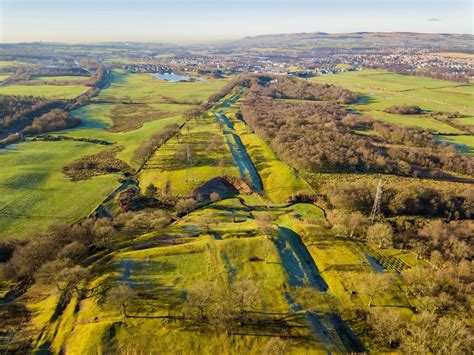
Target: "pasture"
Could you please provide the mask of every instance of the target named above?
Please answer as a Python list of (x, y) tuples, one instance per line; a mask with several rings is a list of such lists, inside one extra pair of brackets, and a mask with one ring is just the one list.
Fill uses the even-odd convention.
[(39, 76), (41, 77), (36, 77), (31, 81), (36, 82), (52, 82), (71, 81), (86, 81), (90, 79), (90, 77), (86, 76)]
[(0, 86), (0, 94), (7, 95), (33, 96), (42, 97), (49, 99), (70, 99), (74, 98), (87, 91), (90, 88), (85, 86), (79, 85), (66, 85), (62, 86), (56, 85), (9, 85), (5, 86)]
[(87, 143), (66, 141), (62, 142), (36, 142), (26, 141), (0, 151), (0, 237), (11, 236), (24, 237), (31, 233), (36, 233), (44, 231), (52, 224), (65, 223), (72, 223), (86, 216), (106, 197), (109, 192), (118, 185), (118, 175), (99, 176), (92, 179), (78, 182), (71, 182), (61, 171), (62, 167), (68, 163), (83, 156), (97, 152), (104, 148), (93, 144)]
[(158, 79), (149, 74), (131, 74), (118, 70), (114, 70), (112, 85), (98, 95), (97, 100), (105, 100), (148, 103), (198, 103), (205, 102), (210, 95), (219, 91), (227, 82), (219, 80), (200, 82), (180, 82), (172, 83)]
[[(375, 119), (395, 124), (420, 128), (438, 134), (460, 135), (466, 137), (467, 132), (457, 125), (474, 126), (474, 85), (439, 80), (428, 78), (396, 74), (380, 70), (362, 70), (330, 75), (323, 75), (310, 79), (313, 82), (336, 84), (360, 93), (363, 97), (358, 103), (350, 105), (350, 108)], [(405, 115), (395, 114), (384, 112), (389, 106), (410, 105), (418, 106), (425, 112), (420, 115)], [(451, 119), (452, 124), (448, 121), (443, 121), (430, 114), (435, 112), (458, 113), (461, 117)], [(461, 138), (462, 142), (470, 139)]]
[[(71, 223), (88, 215), (118, 184), (119, 175), (107, 175), (72, 183), (61, 171), (62, 167), (83, 156), (95, 154), (107, 147), (101, 145), (72, 141), (47, 142), (41, 141), (26, 141), (0, 151), (0, 236), (14, 236), (26, 238), (30, 233), (44, 230), (50, 225), (60, 223)], [(132, 161), (133, 152), (153, 134), (172, 123), (180, 124), (184, 122), (182, 114), (194, 106), (188, 104), (160, 103), (158, 99), (161, 94), (180, 97), (206, 100), (213, 88), (220, 88), (221, 83), (206, 84), (201, 92), (200, 82), (183, 86), (160, 81), (148, 75), (131, 75), (123, 73), (115, 76), (112, 86), (102, 91), (103, 95), (118, 101), (125, 95), (131, 92), (138, 97), (145, 94), (146, 105), (128, 105), (120, 103), (94, 103), (83, 106), (71, 113), (81, 118), (82, 124), (76, 128), (55, 133), (78, 139), (96, 139), (106, 141), (123, 148), (116, 156), (136, 168)], [(44, 96), (51, 98), (71, 98), (88, 89), (84, 86), (68, 86), (48, 85), (14, 86), (0, 87), (0, 93)], [(208, 166), (203, 169), (203, 178), (213, 174), (215, 167)], [(174, 177), (176, 187), (181, 185), (181, 177)], [(142, 87), (143, 82), (148, 82), (146, 88)], [(166, 90), (168, 86), (173, 86), (173, 90)], [(147, 97), (145, 92), (151, 92)]]

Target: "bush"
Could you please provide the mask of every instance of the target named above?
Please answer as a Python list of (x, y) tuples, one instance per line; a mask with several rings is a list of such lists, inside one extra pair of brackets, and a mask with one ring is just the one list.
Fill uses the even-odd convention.
[(424, 111), (418, 106), (402, 105), (395, 105), (385, 109), (385, 112), (394, 114), (409, 115), (413, 115), (420, 114)]

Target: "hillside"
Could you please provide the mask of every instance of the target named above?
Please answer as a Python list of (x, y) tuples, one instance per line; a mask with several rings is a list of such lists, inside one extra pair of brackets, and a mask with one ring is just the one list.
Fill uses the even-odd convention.
[[(110, 85), (73, 113), (82, 117), (80, 127), (20, 143), (14, 150), (5, 152), (4, 160), (18, 167), (14, 174), (50, 173), (39, 180), (45, 189), (29, 178), (14, 178), (16, 185), (3, 184), (11, 212), (20, 192), (23, 206), (34, 206), (37, 215), (2, 214), (5, 226), (31, 241), (18, 243), (6, 239), (4, 249), (12, 255), (2, 266), (2, 344), (19, 352), (40, 351), (70, 354), (149, 351), (195, 353), (297, 353), (432, 350), (442, 345), (450, 352), (469, 349), (467, 324), (470, 301), (462, 296), (471, 278), (467, 241), (472, 232), (472, 160), (445, 146), (438, 146), (432, 135), (448, 134), (441, 129), (469, 129), (470, 116), (455, 124), (417, 116), (433, 126), (431, 131), (417, 131), (396, 116), (391, 122), (362, 116), (385, 108), (368, 107), (364, 97), (340, 86), (321, 85), (295, 78), (252, 75), (230, 79), (170, 83), (145, 74), (114, 70)], [(382, 82), (386, 90), (418, 90), (411, 77), (379, 72), (357, 73), (357, 87), (350, 86), (352, 74), (333, 75), (340, 84), (355, 90), (367, 85)], [(36, 231), (25, 234), (32, 218), (40, 220), (46, 234)], [(53, 212), (50, 203), (61, 213), (62, 225), (44, 214)], [(459, 87), (445, 81), (447, 100)], [(438, 91), (438, 81), (425, 81), (422, 85)], [(98, 193), (103, 186), (118, 187), (106, 195)], [(435, 239), (431, 230), (450, 238)], [(455, 330), (451, 333), (441, 332), (447, 325)], [(433, 110), (430, 100), (421, 109)], [(39, 159), (49, 151), (48, 159)]]
[(428, 34), (404, 32), (370, 32), (342, 33), (332, 34), (321, 32), (308, 33), (280, 34), (263, 35), (252, 37), (247, 37), (237, 41), (229, 43), (223, 46), (225, 48), (276, 48), (287, 49), (336, 48), (342, 48), (365, 49), (385, 47), (411, 47), (423, 49), (437, 50), (464, 51), (469, 52), (472, 50), (471, 46), (474, 36), (469, 34)]

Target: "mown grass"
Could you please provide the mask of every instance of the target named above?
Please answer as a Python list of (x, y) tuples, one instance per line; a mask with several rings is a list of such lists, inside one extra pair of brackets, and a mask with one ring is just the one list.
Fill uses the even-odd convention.
[(42, 97), (50, 99), (71, 99), (78, 96), (83, 93), (86, 92), (89, 88), (85, 86), (77, 85), (66, 85), (62, 86), (56, 85), (9, 85), (5, 86), (0, 86), (0, 94), (7, 95), (33, 96)]
[(61, 171), (62, 167), (76, 159), (105, 149), (96, 145), (87, 143), (66, 141), (62, 142), (28, 142), (15, 145), (8, 149), (0, 151), (0, 237), (25, 237), (29, 234), (41, 232), (51, 225), (61, 223), (71, 223), (87, 215), (117, 184), (117, 175), (106, 175), (79, 182), (72, 182)]

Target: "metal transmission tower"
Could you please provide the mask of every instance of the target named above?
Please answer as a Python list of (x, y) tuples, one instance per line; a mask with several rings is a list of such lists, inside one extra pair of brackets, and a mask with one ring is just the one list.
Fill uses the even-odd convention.
[(381, 212), (380, 208), (381, 204), (382, 191), (383, 183), (381, 178), (378, 183), (376, 192), (374, 202), (371, 213), (369, 219), (373, 222), (381, 213)]

